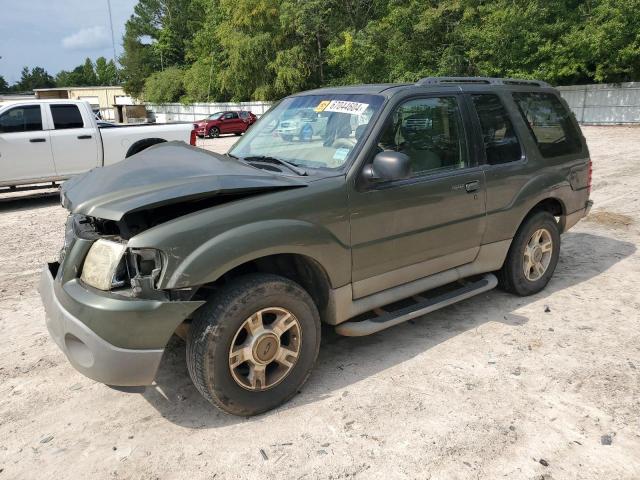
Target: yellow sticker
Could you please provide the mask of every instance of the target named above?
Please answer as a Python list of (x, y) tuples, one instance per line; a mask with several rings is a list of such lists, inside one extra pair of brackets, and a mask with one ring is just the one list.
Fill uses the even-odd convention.
[(332, 102), (330, 101), (324, 100), (326, 101), (321, 101), (315, 108), (314, 110), (317, 112), (321, 112), (325, 110), (325, 108)]

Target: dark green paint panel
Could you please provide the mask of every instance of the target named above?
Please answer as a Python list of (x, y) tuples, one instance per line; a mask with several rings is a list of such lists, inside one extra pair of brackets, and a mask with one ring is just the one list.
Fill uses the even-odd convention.
[(57, 297), (61, 304), (70, 314), (79, 319), (102, 339), (117, 347), (129, 349), (163, 349), (178, 325), (204, 302), (163, 302), (155, 300), (125, 299), (84, 286), (76, 278), (63, 285), (56, 280), (54, 289)]

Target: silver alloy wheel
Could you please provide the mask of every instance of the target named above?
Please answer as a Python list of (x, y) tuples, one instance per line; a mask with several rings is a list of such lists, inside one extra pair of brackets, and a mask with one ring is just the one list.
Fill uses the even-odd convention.
[(298, 319), (288, 310), (278, 307), (270, 307), (261, 310), (246, 319), (234, 336), (229, 353), (229, 366), (233, 379), (243, 388), (253, 391), (261, 391), (269, 389), (283, 380), (290, 372), (296, 363), (299, 356), (302, 339), (302, 330)]
[(525, 246), (524, 253), (523, 269), (525, 277), (530, 281), (537, 281), (544, 275), (550, 263), (553, 252), (553, 241), (550, 232), (544, 228), (540, 228), (534, 232)]

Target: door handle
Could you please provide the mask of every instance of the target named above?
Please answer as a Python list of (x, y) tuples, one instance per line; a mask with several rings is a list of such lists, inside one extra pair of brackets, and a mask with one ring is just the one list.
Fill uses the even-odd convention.
[(46, 139), (44, 138), (33, 138), (29, 139), (29, 142), (33, 143), (37, 143), (46, 142)]
[(478, 190), (480, 185), (480, 181), (479, 180), (475, 180), (465, 184), (465, 190), (470, 193)]
[(93, 137), (90, 135), (80, 135), (76, 138), (81, 139), (90, 139)]

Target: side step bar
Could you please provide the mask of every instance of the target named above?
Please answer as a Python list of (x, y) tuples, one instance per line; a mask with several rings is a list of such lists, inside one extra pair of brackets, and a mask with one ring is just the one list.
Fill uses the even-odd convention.
[(480, 279), (459, 285), (457, 288), (428, 298), (421, 294), (414, 297), (416, 304), (389, 311), (384, 310), (384, 308), (374, 310), (378, 315), (373, 318), (362, 320), (352, 320), (339, 324), (335, 329), (338, 334), (346, 336), (362, 336), (369, 335), (437, 310), (495, 288), (498, 282), (494, 274), (485, 274)]

